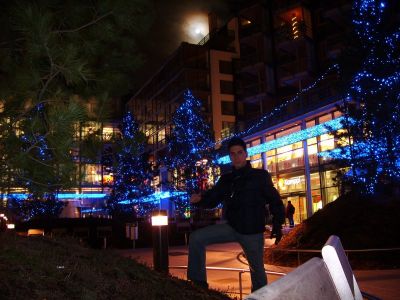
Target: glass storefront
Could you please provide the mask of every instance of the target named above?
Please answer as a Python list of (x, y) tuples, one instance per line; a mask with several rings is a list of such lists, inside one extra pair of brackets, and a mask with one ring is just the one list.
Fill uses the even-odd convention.
[(335, 200), (336, 200), (339, 195), (339, 190), (337, 184), (336, 178), (337, 174), (337, 171), (333, 170), (329, 170), (321, 173), (322, 177), (321, 175), (323, 186), (322, 192), (324, 193), (325, 204), (327, 204)]
[(99, 164), (87, 164), (83, 165), (83, 174), (82, 183), (88, 185), (101, 185), (102, 176), (101, 175), (101, 165)]
[[(318, 153), (331, 150), (339, 146), (345, 145), (347, 141), (336, 140), (333, 134), (325, 133), (318, 136), (308, 138), (305, 143), (302, 141), (297, 141), (291, 144), (276, 148), (265, 152), (265, 162), (263, 162), (263, 156), (259, 154), (250, 157), (250, 161), (253, 167), (260, 168), (264, 166), (268, 170), (272, 177), (274, 184), (278, 190), (286, 206), (289, 199), (296, 209), (294, 217), (296, 224), (307, 218), (307, 203), (312, 204), (310, 210), (314, 213), (320, 209), (325, 205), (335, 200), (339, 195), (339, 191), (336, 180), (336, 171), (330, 169), (329, 158), (319, 158)], [(304, 121), (303, 127), (297, 124), (289, 128), (277, 130), (275, 133), (269, 133), (264, 136), (267, 143), (279, 138), (287, 136), (299, 131), (303, 128), (311, 128), (340, 116), (338, 112), (331, 112), (310, 120)], [(306, 143), (310, 175), (310, 187), (307, 186), (306, 172), (304, 155), (305, 151), (305, 145)], [(259, 145), (262, 139), (258, 138), (248, 142), (248, 147)], [(310, 189), (311, 199), (307, 202), (307, 189)]]
[[(258, 168), (262, 169), (263, 167), (263, 163), (262, 159), (261, 154), (257, 154), (250, 157), (250, 162), (253, 168)], [(258, 137), (258, 139), (254, 140), (247, 144), (247, 147), (253, 147), (258, 145), (262, 142), (261, 141)]]
[(295, 223), (299, 223), (303, 220), (307, 218), (306, 201), (306, 183), (304, 175), (293, 176), (287, 175), (283, 175), (277, 178), (277, 187), (286, 208), (288, 201), (291, 201), (292, 205), (294, 205), (296, 210), (294, 215), (294, 219)]
[[(290, 196), (282, 199), (286, 208), (289, 200), (291, 203), (295, 208), (294, 219), (295, 224), (301, 223), (301, 222), (307, 218), (306, 199), (305, 194), (302, 195)], [(286, 219), (284, 223), (288, 225), (288, 220)]]

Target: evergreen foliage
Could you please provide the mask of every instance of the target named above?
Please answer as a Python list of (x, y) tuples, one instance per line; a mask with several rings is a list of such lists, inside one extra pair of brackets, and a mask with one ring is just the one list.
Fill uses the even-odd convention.
[(30, 220), (41, 219), (48, 219), (57, 218), (66, 204), (62, 201), (58, 201), (54, 194), (49, 193), (44, 195), (40, 194), (31, 194), (29, 198), (22, 200), (17, 199), (13, 198), (9, 199), (9, 203), (8, 207), (9, 211), (17, 220), (20, 219), (24, 221)]
[(148, 161), (148, 157), (144, 150), (145, 136), (139, 130), (138, 125), (135, 121), (131, 113), (127, 112), (123, 118), (122, 131), (122, 138), (117, 143), (118, 150), (116, 154), (117, 160), (115, 168), (113, 190), (108, 202), (108, 206), (109, 210), (112, 215), (139, 216), (146, 216), (154, 207), (154, 203), (143, 201), (144, 197), (152, 193), (154, 189), (151, 187), (152, 173), (151, 166)]
[[(0, 124), (0, 170), (3, 178), (0, 182), (0, 192), (8, 194), (14, 186), (26, 188), (29, 193), (45, 197), (45, 193), (52, 193), (78, 185), (81, 178), (80, 171), (76, 167), (77, 162), (98, 162), (100, 132), (94, 132), (80, 140), (78, 130), (90, 120), (101, 121), (109, 116), (111, 98), (126, 94), (132, 87), (132, 79), (135, 71), (142, 61), (142, 57), (137, 49), (138, 40), (145, 35), (152, 20), (151, 8), (148, 2), (144, 0), (115, 1), (103, 0), (98, 1), (20, 0), (20, 1), (0, 1)], [(88, 111), (88, 102), (94, 103), (95, 109)]]
[(377, 191), (377, 187), (383, 184), (399, 185), (400, 181), (400, 55), (399, 47), (400, 37), (398, 22), (399, 3), (395, 1), (384, 1), (356, 0), (352, 9), (354, 13), (353, 22), (356, 36), (358, 40), (353, 44), (362, 47), (352, 53), (362, 57), (359, 69), (353, 73), (343, 109), (347, 118), (345, 123), (346, 133), (340, 134), (338, 138), (351, 138), (352, 144), (333, 155), (331, 155), (346, 165), (351, 166), (351, 170), (344, 178), (359, 187), (368, 194), (372, 194)]
[(188, 198), (191, 194), (207, 188), (209, 179), (213, 180), (214, 171), (213, 164), (214, 156), (212, 151), (214, 146), (213, 139), (210, 127), (202, 115), (202, 104), (200, 100), (194, 97), (191, 91), (187, 90), (184, 94), (184, 101), (175, 112), (173, 118), (173, 129), (168, 143), (169, 157), (167, 160), (167, 165), (173, 176), (172, 188), (179, 191), (183, 191), (187, 192), (187, 196), (181, 196), (174, 199), (176, 209), (180, 214), (184, 214), (189, 207)]

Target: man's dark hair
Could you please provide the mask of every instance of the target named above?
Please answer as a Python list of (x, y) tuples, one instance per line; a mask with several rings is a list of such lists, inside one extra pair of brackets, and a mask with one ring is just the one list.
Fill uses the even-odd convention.
[(247, 151), (246, 148), (246, 144), (242, 139), (237, 137), (234, 137), (230, 139), (228, 143), (228, 147), (227, 145), (228, 151), (229, 151), (231, 147), (239, 145), (238, 146), (244, 147), (242, 148), (246, 151)]

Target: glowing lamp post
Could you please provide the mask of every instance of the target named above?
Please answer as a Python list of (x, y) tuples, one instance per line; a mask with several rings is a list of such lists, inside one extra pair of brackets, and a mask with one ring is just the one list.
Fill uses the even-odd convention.
[(169, 263), (168, 258), (168, 218), (166, 210), (156, 210), (158, 211), (153, 211), (152, 216), (152, 228), (153, 250), (153, 258), (154, 270), (165, 273), (168, 273), (168, 267)]

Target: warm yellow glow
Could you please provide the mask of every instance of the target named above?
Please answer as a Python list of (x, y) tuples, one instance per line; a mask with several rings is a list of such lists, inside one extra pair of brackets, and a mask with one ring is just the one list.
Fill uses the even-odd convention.
[(308, 146), (308, 155), (312, 155), (317, 153), (318, 152), (317, 145), (310, 145), (312, 146)]
[(43, 235), (44, 237), (44, 230), (42, 229), (29, 229), (28, 232), (28, 236), (35, 235)]
[(185, 40), (191, 43), (198, 43), (201, 39), (207, 35), (209, 30), (208, 25), (208, 17), (206, 14), (202, 13), (194, 13), (196, 14), (192, 14), (188, 15), (185, 21), (182, 26), (182, 31), (183, 29), (184, 35), (183, 40)]
[(104, 184), (108, 184), (113, 183), (113, 175), (111, 174), (107, 175), (103, 175), (103, 182)]
[(335, 148), (334, 141), (334, 139), (329, 139), (331, 140), (327, 140), (321, 141), (320, 145), (321, 151), (321, 152), (333, 149)]
[(168, 216), (156, 215), (158, 216), (153, 216), (151, 217), (152, 221), (152, 226), (164, 226), (168, 225)]

